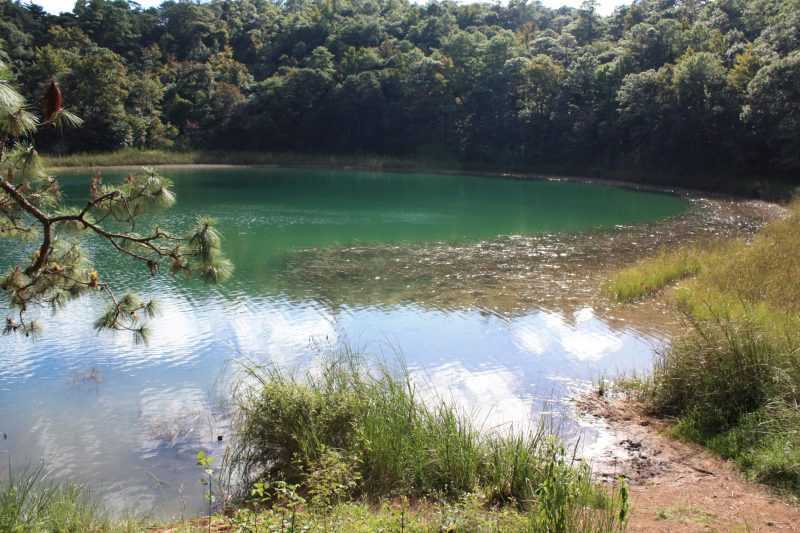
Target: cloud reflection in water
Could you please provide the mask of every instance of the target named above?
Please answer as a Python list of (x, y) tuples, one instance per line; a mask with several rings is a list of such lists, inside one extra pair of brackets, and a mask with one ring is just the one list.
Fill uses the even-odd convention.
[[(0, 415), (14, 461), (43, 459), (65, 478), (87, 482), (116, 509), (132, 501), (160, 516), (173, 516), (183, 511), (179, 492), (190, 510), (202, 506), (202, 491), (197, 490), (194, 455), (200, 447), (216, 451), (215, 433), (230, 431), (220, 405), (219, 377), (231, 359), (241, 358), (299, 367), (313, 363), (315, 347), (348, 343), (366, 352), (391, 359), (400, 355), (412, 371), (422, 397), (440, 397), (457, 403), (487, 429), (510, 427), (524, 429), (538, 423), (540, 413), (548, 413), (568, 436), (579, 430), (564, 415), (562, 400), (576, 385), (604, 374), (646, 369), (656, 340), (628, 328), (613, 328), (586, 307), (569, 313), (535, 310), (510, 316), (481, 309), (436, 309), (413, 304), (332, 307), (315, 299), (301, 300), (240, 295), (227, 299), (168, 292), (159, 297), (163, 314), (154, 325), (151, 345), (134, 347), (126, 335), (96, 334), (85, 321), (75, 322), (74, 316), (92, 316), (101, 310), (101, 303), (90, 300), (75, 302), (48, 324), (48, 333), (38, 344), (12, 338), (2, 339), (5, 350), (12, 349), (12, 355), (0, 361)], [(85, 374), (96, 368), (103, 381), (79, 387), (70, 376)]]

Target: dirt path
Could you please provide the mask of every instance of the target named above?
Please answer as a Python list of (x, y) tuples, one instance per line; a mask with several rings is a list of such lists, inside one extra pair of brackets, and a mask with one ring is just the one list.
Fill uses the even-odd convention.
[(800, 531), (800, 506), (777, 496), (764, 486), (744, 480), (734, 465), (715, 456), (699, 446), (675, 440), (665, 435), (666, 423), (643, 416), (634, 402), (590, 396), (580, 400), (577, 407), (602, 428), (605, 436), (590, 451), (595, 472), (602, 478), (612, 480), (623, 474), (629, 481), (632, 500), (632, 511), (629, 531), (670, 532), (722, 531), (728, 532), (775, 531)]

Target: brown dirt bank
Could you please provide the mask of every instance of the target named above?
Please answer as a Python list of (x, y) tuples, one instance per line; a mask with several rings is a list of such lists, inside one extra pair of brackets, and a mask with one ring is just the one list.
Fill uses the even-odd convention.
[(699, 445), (676, 440), (664, 434), (669, 422), (643, 415), (640, 406), (630, 399), (621, 397), (608, 398), (590, 394), (577, 400), (578, 410), (600, 427), (606, 438), (595, 444), (591, 452), (594, 471), (600, 479), (615, 479), (621, 475), (629, 480), (632, 508), (629, 531), (649, 532), (744, 531), (800, 531), (800, 508), (794, 500), (777, 495), (764, 486), (745, 480), (732, 463), (721, 459)]

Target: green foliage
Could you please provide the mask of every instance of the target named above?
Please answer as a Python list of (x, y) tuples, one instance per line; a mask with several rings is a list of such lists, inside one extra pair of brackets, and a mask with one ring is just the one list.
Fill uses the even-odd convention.
[(311, 507), (334, 508), (353, 498), (409, 497), (453, 501), (477, 495), (489, 505), (513, 507), (527, 513), (531, 530), (578, 531), (596, 525), (599, 532), (623, 529), (627, 515), (627, 498), (624, 487), (608, 491), (592, 482), (588, 465), (568, 455), (554, 437), (546, 435), (543, 430), (525, 435), (511, 431), (483, 432), (447, 402), (435, 399), (424, 402), (418, 398), (412, 381), (404, 370), (394, 371), (383, 365), (369, 369), (357, 355), (347, 353), (327, 359), (300, 380), (275, 367), (250, 369), (239, 393), (238, 446), (232, 458), (232, 467), (244, 473), (260, 498), (275, 480), (295, 486), (299, 494), (307, 495)]
[(112, 522), (93, 501), (88, 493), (81, 487), (71, 484), (59, 484), (49, 481), (46, 471), (41, 467), (18, 471), (11, 471), (8, 479), (0, 482), (0, 530), (9, 533), (90, 532), (101, 533), (141, 531), (142, 525), (132, 521), (128, 522), (120, 521)]
[(648, 258), (632, 266), (615, 273), (605, 285), (603, 289), (606, 294), (613, 299), (620, 302), (629, 302), (650, 296), (672, 283), (698, 273), (701, 269), (703, 252), (697, 248), (687, 248), (670, 251), (664, 251), (652, 258)]
[[(593, 505), (609, 507), (609, 512), (602, 514), (592, 510), (592, 506), (575, 506), (567, 522), (548, 519), (541, 510), (538, 514), (525, 512), (513, 507), (489, 508), (480, 496), (472, 494), (453, 500), (417, 500), (412, 503), (407, 498), (385, 499), (378, 502), (356, 501), (331, 501), (322, 507), (308, 502), (298, 491), (300, 486), (282, 481), (260, 482), (253, 485), (248, 505), (224, 515), (160, 526), (135, 520), (111, 520), (93, 501), (88, 493), (76, 485), (50, 483), (44, 470), (38, 468), (14, 473), (11, 480), (0, 483), (0, 530), (11, 533), (79, 532), (108, 533), (129, 533), (162, 529), (184, 532), (221, 531), (238, 531), (244, 533), (319, 531), (345, 532), (406, 531), (492, 532), (499, 531), (567, 531), (571, 532), (596, 531), (620, 531), (627, 518), (627, 493), (624, 485), (613, 497), (603, 500), (592, 499)], [(556, 469), (568, 469), (565, 473), (554, 473), (546, 482), (549, 487), (560, 487), (559, 481), (563, 475), (571, 476), (575, 484), (565, 490), (576, 497), (582, 491), (597, 494), (588, 477), (564, 463), (562, 458)], [(548, 494), (544, 496), (551, 505), (565, 505), (561, 498), (554, 498)], [(330, 474), (319, 480), (332, 487)], [(200, 462), (207, 463), (207, 455)]]
[(270, 2), (259, 0), (215, 0), (198, 4), (171, 2), (146, 10), (133, 3), (94, 0), (77, 4), (70, 15), (54, 16), (15, 1), (1, 4), (0, 45), (25, 93), (38, 95), (53, 77), (62, 83), (74, 110), (88, 122), (81, 132), (66, 139), (52, 131), (37, 133), (37, 143), (53, 153), (130, 148), (234, 149), (416, 156), (430, 153), (462, 162), (579, 172), (602, 170), (643, 180), (668, 178), (697, 186), (711, 186), (706, 175), (751, 177), (753, 173), (794, 177), (800, 168), (795, 66), (800, 42), (795, 28), (800, 24), (796, 0), (687, 3), (645, 1), (618, 7), (609, 17), (600, 16), (592, 0), (576, 8), (549, 9), (536, 2), (490, 3), (437, 2), (429, 6), (404, 0), (378, 3), (362, 0)]
[[(576, 531), (591, 532), (604, 532), (622, 530), (626, 527), (629, 511), (628, 490), (624, 480), (620, 480), (619, 490), (609, 495), (596, 492), (592, 486), (591, 474), (586, 464), (582, 464), (577, 468), (565, 461), (564, 449), (555, 447), (550, 450), (551, 455), (546, 464), (546, 471), (538, 495), (537, 507), (531, 516), (531, 530), (564, 533)], [(606, 510), (606, 512), (595, 512), (594, 507)]]
[[(213, 524), (221, 528), (229, 527), (244, 533), (279, 531), (321, 531), (340, 532), (411, 531), (416, 532), (439, 531), (488, 533), (499, 531), (538, 531), (531, 527), (529, 516), (514, 509), (489, 509), (476, 497), (467, 497), (456, 502), (439, 502), (417, 501), (411, 506), (404, 498), (394, 502), (386, 500), (376, 504), (365, 502), (346, 502), (331, 507), (322, 513), (314, 508), (287, 507), (282, 504), (274, 504), (258, 513), (244, 507), (229, 517), (217, 517)], [(193, 530), (190, 526), (187, 531)]]
[[(172, 272), (199, 277), (208, 282), (220, 282), (231, 275), (232, 265), (221, 252), (221, 238), (211, 219), (199, 217), (196, 226), (186, 235), (177, 235), (155, 225), (140, 233), (144, 216), (173, 205), (175, 200), (171, 182), (150, 168), (131, 174), (121, 183), (103, 184), (99, 175), (92, 178), (88, 188), (88, 196), (84, 208), (67, 208), (62, 205), (58, 180), (46, 173), (36, 151), (27, 139), (40, 127), (80, 126), (83, 121), (63, 107), (63, 96), (58, 83), (50, 81), (43, 104), (45, 118), (41, 119), (29, 112), (25, 100), (12, 86), (8, 79), (0, 79), (0, 237), (41, 241), (28, 258), (15, 265), (0, 278), (0, 288), (9, 307), (17, 312), (17, 318), (7, 317), (3, 334), (19, 332), (32, 337), (40, 331), (39, 323), (25, 317), (30, 308), (44, 305), (57, 312), (69, 300), (90, 292), (103, 292), (110, 302), (107, 312), (95, 321), (95, 328), (132, 331), (136, 342), (147, 341), (147, 325), (142, 321), (154, 317), (157, 309), (154, 302), (145, 302), (130, 293), (118, 298), (111, 289), (109, 281), (102, 279), (84, 253), (81, 241), (90, 238), (100, 240), (117, 252), (143, 264), (150, 275), (155, 275), (163, 263), (169, 261)], [(115, 97), (108, 101), (115, 106)]]
[(743, 119), (753, 125), (758, 133), (763, 136), (765, 143), (776, 151), (776, 162), (787, 168), (793, 168), (797, 165), (800, 151), (800, 140), (797, 133), (800, 127), (800, 96), (798, 87), (800, 82), (800, 51), (795, 50), (793, 53), (761, 68), (755, 75), (747, 86), (747, 102), (743, 110)]
[(362, 478), (358, 468), (360, 459), (356, 454), (349, 458), (336, 449), (328, 448), (322, 448), (319, 459), (306, 467), (305, 478), (311, 505), (320, 508), (326, 508), (331, 505), (341, 503), (348, 500), (357, 487)]

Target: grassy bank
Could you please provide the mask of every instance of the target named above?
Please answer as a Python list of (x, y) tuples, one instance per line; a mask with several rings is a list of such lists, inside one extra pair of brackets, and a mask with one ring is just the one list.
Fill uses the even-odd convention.
[(459, 501), (467, 521), (478, 520), (489, 508), (499, 518), (516, 523), (512, 530), (549, 531), (612, 531), (624, 529), (627, 515), (627, 496), (624, 485), (612, 490), (593, 484), (588, 466), (568, 453), (556, 438), (542, 430), (524, 435), (510, 431), (484, 431), (446, 401), (421, 401), (408, 375), (402, 369), (393, 371), (382, 366), (368, 370), (360, 358), (351, 354), (327, 360), (316, 373), (296, 378), (276, 368), (256, 370), (250, 374), (259, 385), (247, 388), (238, 395), (240, 415), (237, 426), (241, 444), (232, 454), (232, 467), (243, 473), (250, 486), (274, 508), (275, 500), (287, 501), (286, 486), (304, 509), (320, 511), (352, 502), (366, 502), (385, 507), (386, 502), (410, 501), (425, 502), (415, 517), (424, 521)]
[(658, 358), (652, 375), (643, 388), (646, 405), (653, 414), (677, 418), (674, 428), (676, 435), (703, 443), (723, 456), (734, 460), (753, 478), (800, 495), (800, 317), (800, 203), (796, 202), (790, 208), (788, 218), (768, 224), (750, 243), (734, 241), (708, 249), (689, 249), (661, 255), (620, 272), (606, 287), (607, 292), (623, 301), (645, 297), (667, 287), (678, 279), (685, 279), (669, 293), (675, 304), (686, 315), (690, 330)]
[(47, 167), (56, 168), (161, 165), (221, 164), (240, 165), (300, 165), (342, 167), (350, 167), (373, 170), (405, 170), (448, 169), (458, 170), (462, 167), (455, 161), (441, 159), (419, 158), (404, 158), (385, 156), (282, 153), (243, 151), (175, 151), (135, 149), (131, 148), (111, 152), (91, 153), (79, 153), (61, 156), (45, 155), (44, 160)]
[(628, 303), (651, 296), (673, 283), (698, 273), (702, 266), (701, 258), (704, 254), (699, 248), (687, 247), (676, 250), (663, 251), (653, 258), (649, 258), (619, 272), (604, 286), (604, 291), (608, 296), (617, 301)]

